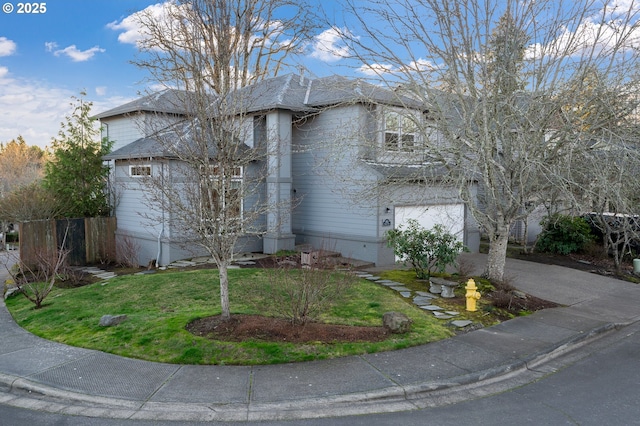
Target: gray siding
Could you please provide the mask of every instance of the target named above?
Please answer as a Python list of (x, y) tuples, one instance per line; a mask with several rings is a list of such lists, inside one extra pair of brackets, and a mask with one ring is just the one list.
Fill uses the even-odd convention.
[(294, 130), (293, 177), (293, 186), (295, 205), (293, 212), (293, 231), (299, 243), (310, 243), (317, 247), (340, 251), (344, 255), (377, 262), (380, 246), (379, 211), (376, 196), (368, 190), (376, 186), (377, 174), (360, 160), (360, 146), (371, 116), (360, 104), (329, 109)]
[(112, 149), (114, 151), (144, 136), (141, 128), (133, 117), (125, 116), (119, 116), (100, 120), (103, 126), (102, 135), (104, 137), (108, 137), (110, 141), (114, 141), (114, 145)]
[[(138, 248), (138, 264), (147, 266), (151, 260), (157, 260), (162, 267), (176, 260), (199, 256), (206, 256), (207, 252), (192, 241), (182, 228), (176, 226), (169, 211), (162, 212), (159, 206), (155, 207), (146, 195), (150, 190), (145, 184), (143, 178), (137, 178), (129, 176), (129, 165), (152, 164), (152, 176), (159, 176), (161, 166), (159, 162), (142, 162), (121, 160), (116, 162), (113, 179), (116, 201), (115, 215), (118, 219), (117, 239), (122, 243), (124, 239), (132, 240)], [(261, 251), (262, 243), (256, 235), (241, 239), (236, 246), (236, 251)], [(245, 204), (245, 209), (249, 215), (251, 208), (260, 205), (262, 187), (248, 189)], [(182, 192), (192, 191), (194, 186), (193, 182), (183, 182), (177, 184), (183, 187)], [(255, 165), (256, 170), (246, 170), (248, 181), (257, 174), (261, 166)], [(258, 215), (254, 229), (264, 228), (264, 218)], [(170, 162), (165, 168), (172, 167)], [(172, 175), (178, 180), (175, 173)]]

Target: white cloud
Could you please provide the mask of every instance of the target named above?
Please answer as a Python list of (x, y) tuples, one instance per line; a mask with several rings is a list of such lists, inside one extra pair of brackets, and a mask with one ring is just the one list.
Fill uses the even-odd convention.
[[(92, 58), (96, 53), (100, 53), (105, 52), (105, 49), (100, 48), (99, 46), (95, 46), (89, 49), (82, 51), (77, 48), (76, 45), (72, 45), (60, 50), (56, 50), (53, 52), (55, 56), (59, 56), (64, 55), (69, 57), (75, 62), (83, 62), (88, 60)], [(46, 47), (48, 50), (53, 47), (51, 43), (45, 43)]]
[(5, 37), (0, 37), (0, 57), (3, 56), (8, 56), (12, 55), (15, 51), (17, 46), (16, 47), (16, 43), (11, 40), (10, 40)]
[(350, 50), (348, 46), (343, 43), (341, 35), (350, 35), (350, 32), (345, 28), (331, 27), (315, 37), (311, 47), (312, 49), (311, 57), (327, 62), (334, 62), (349, 56)]
[(106, 26), (115, 31), (122, 31), (118, 36), (118, 41), (125, 44), (131, 44), (139, 46), (147, 37), (146, 31), (140, 21), (150, 18), (157, 22), (167, 23), (168, 28), (171, 14), (175, 13), (174, 8), (179, 7), (172, 1), (165, 1), (167, 2), (151, 5), (141, 11), (136, 12), (126, 17), (119, 21), (113, 21)]
[(404, 75), (414, 73), (428, 73), (437, 71), (440, 67), (425, 59), (418, 59), (400, 67), (389, 64), (378, 63), (370, 64), (365, 64), (357, 68), (359, 72), (369, 77), (375, 77), (395, 75)]
[(367, 76), (373, 77), (378, 76), (384, 74), (390, 74), (394, 72), (394, 66), (387, 64), (380, 64), (376, 63), (376, 64), (363, 65), (357, 70), (361, 73)]
[(617, 0), (606, 3), (607, 7), (596, 11), (575, 25), (566, 27), (557, 37), (545, 44), (537, 43), (527, 47), (526, 58), (530, 59), (543, 56), (558, 57), (579, 57), (585, 54), (590, 55), (594, 54), (607, 57), (632, 50), (640, 50), (640, 29), (638, 25), (638, 12), (640, 12), (640, 6), (636, 0)]
[[(185, 26), (190, 26), (189, 10), (190, 6), (188, 2), (179, 3), (174, 0), (168, 0), (162, 3), (154, 4), (121, 19), (107, 24), (107, 28), (119, 32), (118, 41), (125, 44), (131, 44), (142, 50), (163, 50), (163, 46), (158, 43), (158, 32), (162, 32), (164, 40), (170, 40), (174, 43), (174, 47), (184, 45), (193, 41), (185, 41)], [(254, 33), (250, 38), (247, 49), (251, 49), (265, 45), (283, 49), (290, 48), (294, 40), (289, 39), (285, 31), (285, 26), (282, 21), (277, 20), (265, 21), (258, 16), (251, 24)], [(232, 26), (229, 31), (234, 32), (238, 29)], [(222, 42), (229, 43), (228, 39)]]
[[(70, 90), (54, 87), (40, 81), (13, 77), (6, 67), (0, 67), (0, 142), (7, 142), (22, 135), (28, 145), (36, 145), (43, 148), (51, 143), (51, 139), (58, 136), (60, 125), (72, 111), (72, 97), (80, 95)], [(94, 102), (92, 113), (96, 113), (107, 110), (133, 99), (119, 96), (104, 99)]]
[(69, 91), (44, 85), (38, 82), (12, 78), (7, 68), (0, 68), (0, 142), (10, 141), (20, 135), (24, 137), (26, 142), (30, 145), (36, 145), (43, 147), (49, 144), (52, 137), (56, 135), (64, 118), (69, 112), (69, 104), (60, 99), (70, 99), (73, 93)]
[(102, 96), (106, 95), (107, 91), (107, 87), (105, 86), (99, 86), (95, 88), (95, 92), (97, 94), (95, 95)]
[(424, 59), (419, 59), (409, 63), (406, 68), (410, 71), (421, 72), (434, 71), (440, 68), (432, 62), (428, 60)]
[(56, 50), (58, 46), (59, 45), (55, 42), (45, 42), (45, 48), (47, 52), (52, 52)]

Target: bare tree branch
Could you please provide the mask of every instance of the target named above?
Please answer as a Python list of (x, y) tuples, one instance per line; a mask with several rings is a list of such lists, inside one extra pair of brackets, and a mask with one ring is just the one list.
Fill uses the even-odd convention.
[[(633, 2), (624, 5), (611, 1), (494, 1), (472, 2), (457, 0), (382, 0), (369, 2), (364, 6), (359, 2), (347, 0), (346, 8), (361, 26), (343, 34), (355, 60), (361, 64), (359, 69), (387, 86), (401, 88), (395, 92), (422, 102), (427, 110), (424, 121), (415, 121), (424, 144), (420, 149), (420, 157), (398, 158), (398, 165), (422, 166), (422, 180), (455, 187), (490, 240), (490, 247), (485, 274), (495, 282), (503, 279), (507, 244), (511, 226), (557, 193), (565, 194), (574, 178), (570, 172), (582, 163), (574, 160), (591, 151), (591, 141), (602, 136), (601, 130), (607, 128), (610, 135), (619, 132), (621, 116), (630, 115), (633, 108), (617, 108), (606, 98), (616, 114), (603, 114), (608, 109), (600, 106), (598, 114), (584, 114), (577, 120), (576, 108), (584, 104), (583, 92), (575, 90), (575, 83), (585, 80), (594, 69), (606, 76), (605, 87), (621, 90), (637, 80), (638, 46), (638, 6)], [(439, 164), (447, 171), (433, 179), (433, 168)], [(637, 132), (625, 132), (624, 137), (637, 139)], [(407, 180), (398, 173), (396, 181)]]
[[(264, 195), (269, 191), (266, 176), (279, 166), (266, 158), (283, 146), (277, 135), (266, 135), (276, 130), (269, 128), (264, 113), (258, 115), (253, 104), (256, 96), (252, 85), (276, 74), (302, 47), (312, 28), (311, 17), (303, 2), (284, 0), (189, 0), (169, 4), (165, 19), (159, 20), (150, 13), (140, 13), (137, 17), (144, 30), (144, 39), (140, 42), (141, 52), (136, 64), (150, 73), (151, 80), (175, 91), (169, 109), (179, 114), (159, 114), (146, 124), (146, 133), (156, 146), (157, 172), (145, 179), (149, 216), (171, 224), (172, 233), (183, 236), (185, 243), (202, 247), (212, 256), (219, 269), (222, 313), (225, 318), (230, 317), (227, 269), (244, 238), (268, 232), (270, 224), (264, 221), (269, 212), (280, 207)], [(275, 142), (272, 147), (266, 143), (267, 139)]]

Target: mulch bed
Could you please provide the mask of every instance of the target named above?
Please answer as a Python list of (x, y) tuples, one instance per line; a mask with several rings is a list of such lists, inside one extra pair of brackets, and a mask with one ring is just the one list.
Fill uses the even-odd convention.
[(237, 341), (255, 340), (299, 343), (318, 342), (327, 344), (341, 342), (375, 342), (385, 340), (390, 334), (383, 326), (376, 327), (348, 326), (310, 322), (304, 325), (295, 325), (284, 319), (254, 315), (248, 315), (234, 314), (229, 320), (225, 321), (219, 316), (212, 316), (196, 320), (187, 325), (186, 329), (193, 334), (215, 340), (226, 341)]

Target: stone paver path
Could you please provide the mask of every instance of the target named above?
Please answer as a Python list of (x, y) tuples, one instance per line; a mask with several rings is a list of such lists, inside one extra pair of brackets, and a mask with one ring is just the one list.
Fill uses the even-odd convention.
[(437, 300), (441, 298), (438, 295), (423, 291), (412, 291), (401, 283), (379, 277), (363, 271), (355, 271), (354, 273), (357, 277), (371, 281), (391, 289), (399, 293), (403, 298), (413, 298), (412, 302), (421, 309), (432, 312), (435, 317), (442, 320), (449, 320), (454, 319), (450, 324), (459, 328), (463, 328), (473, 324), (472, 321), (464, 320), (454, 320), (460, 313), (455, 311), (445, 311), (444, 307), (438, 306)]

